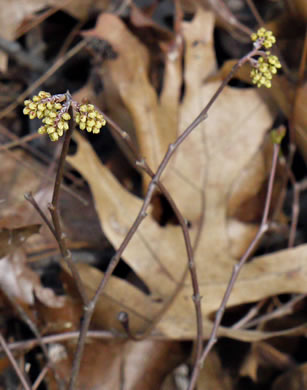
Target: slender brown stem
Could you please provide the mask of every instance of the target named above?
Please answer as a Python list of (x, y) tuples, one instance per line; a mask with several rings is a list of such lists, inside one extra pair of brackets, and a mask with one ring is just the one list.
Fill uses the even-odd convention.
[(289, 235), (288, 246), (289, 248), (293, 247), (295, 240), (296, 233), (299, 215), (300, 207), (300, 202), (299, 204), (301, 190), (302, 191), (306, 190), (307, 183), (307, 179), (305, 179), (300, 182), (296, 182), (295, 178), (291, 170), (288, 174), (292, 184), (293, 188), (292, 216)]
[[(223, 317), (224, 312), (233, 288), (236, 281), (242, 268), (253, 252), (258, 244), (262, 237), (268, 229), (268, 218), (272, 195), (274, 181), (277, 165), (280, 146), (279, 144), (274, 144), (274, 148), (273, 155), (272, 164), (268, 186), (264, 210), (261, 223), (258, 232), (246, 251), (243, 255), (238, 263), (234, 266), (233, 271), (223, 298), (219, 308), (216, 314), (216, 316), (210, 336), (207, 344), (203, 352), (200, 360), (199, 365), (202, 365), (217, 340), (217, 333)], [(195, 386), (197, 378), (195, 378), (194, 381), (193, 386)], [(191, 390), (194, 387), (190, 386)]]
[(295, 124), (296, 120), (295, 116), (296, 112), (296, 107), (299, 97), (299, 91), (302, 86), (304, 81), (305, 71), (307, 60), (307, 28), (306, 26), (305, 33), (304, 43), (303, 47), (298, 74), (298, 80), (296, 85), (295, 94), (291, 108), (291, 112), (288, 123), (289, 129), (289, 139), (290, 137), (289, 154), (285, 163), (286, 167), (282, 185), (282, 190), (279, 197), (274, 213), (274, 217), (280, 214), (281, 210), (283, 206), (287, 188), (286, 188), (291, 170), (292, 165), (294, 157), (296, 150), (296, 133)]
[(34, 198), (32, 193), (30, 192), (24, 194), (25, 199), (31, 203), (34, 208), (38, 213), (46, 224), (51, 232), (55, 238), (56, 240), (57, 238), (56, 233), (53, 226), (49, 220), (46, 215), (39, 206), (35, 199)]
[(248, 3), (248, 7), (249, 7), (251, 12), (255, 18), (259, 25), (264, 25), (264, 24), (263, 20), (256, 7), (253, 1), (254, 0), (246, 0), (247, 5)]
[(255, 305), (248, 311), (246, 315), (233, 325), (230, 327), (233, 329), (240, 329), (242, 328), (248, 323), (258, 314), (260, 310), (264, 305), (267, 301), (267, 299), (263, 299)]
[(290, 173), (289, 171), (288, 175), (292, 183), (293, 189), (292, 213), (291, 223), (290, 226), (288, 244), (288, 248), (290, 248), (294, 246), (296, 234), (299, 215), (300, 207), (299, 201), (300, 199), (300, 187), (296, 182), (295, 178), (292, 172)]
[(22, 372), (15, 358), (8, 347), (7, 343), (6, 342), (1, 333), (0, 334), (0, 343), (5, 353), (14, 369), (22, 384), (25, 390), (32, 390), (31, 387), (31, 386), (28, 382), (25, 376)]
[(44, 379), (47, 373), (48, 373), (48, 369), (49, 369), (48, 365), (45, 365), (45, 366), (36, 379), (32, 387), (32, 390), (37, 390), (37, 389), (41, 383)]
[[(58, 343), (62, 341), (73, 340), (78, 338), (80, 333), (79, 331), (72, 331), (74, 332), (69, 332), (41, 337), (41, 341), (43, 344)], [(41, 344), (37, 338), (35, 339), (29, 339), (31, 340), (13, 342), (7, 345), (10, 350), (29, 350)], [(95, 339), (104, 340), (108, 339), (121, 338), (126, 338), (126, 336), (122, 334), (118, 333), (114, 333), (107, 331), (94, 331), (88, 330), (87, 337)]]
[(212, 9), (224, 22), (240, 31), (249, 36), (251, 35), (253, 31), (248, 27), (241, 23), (234, 15), (226, 4), (224, 0), (209, 0), (209, 3)]
[(295, 305), (296, 304), (302, 300), (306, 298), (307, 294), (302, 294), (297, 296), (296, 296), (288, 302), (270, 313), (265, 314), (246, 323), (243, 327), (243, 329), (247, 329), (256, 326), (260, 324), (263, 324), (268, 321), (274, 319), (293, 313), (293, 309)]
[[(53, 195), (51, 204), (49, 205), (49, 209), (52, 219), (54, 230), (55, 235), (60, 251), (64, 261), (65, 261), (71, 272), (82, 300), (85, 305), (88, 303), (88, 299), (78, 271), (72, 259), (71, 252), (67, 248), (66, 243), (65, 236), (62, 231), (60, 220), (59, 207), (59, 197), (64, 170), (65, 160), (68, 153), (71, 138), (74, 127), (74, 122), (72, 108), (70, 107), (69, 111), (71, 118), (69, 122), (69, 129), (65, 133), (62, 149), (58, 166), (54, 187)], [(70, 93), (67, 93), (67, 99), (71, 99)]]

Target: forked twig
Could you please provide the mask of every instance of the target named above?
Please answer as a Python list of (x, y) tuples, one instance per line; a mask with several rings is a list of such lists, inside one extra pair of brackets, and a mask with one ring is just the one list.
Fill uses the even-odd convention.
[[(272, 197), (273, 185), (277, 166), (279, 150), (280, 150), (280, 144), (274, 144), (274, 149), (273, 153), (272, 164), (268, 186), (264, 210), (261, 223), (258, 232), (246, 251), (243, 255), (238, 263), (234, 266), (233, 271), (221, 303), (216, 315), (212, 330), (207, 344), (197, 365), (201, 367), (215, 343), (217, 342), (217, 333), (223, 317), (224, 312), (233, 288), (236, 281), (242, 268), (253, 252), (263, 236), (269, 228), (268, 220), (269, 212)], [(196, 383), (197, 377), (196, 375), (192, 376), (191, 381), (188, 389), (190, 390), (194, 389)]]
[[(79, 331), (70, 331), (72, 332), (67, 332), (60, 334), (55, 334), (41, 337), (41, 341), (43, 344), (58, 343), (64, 341), (77, 339), (79, 336)], [(17, 341), (6, 344), (11, 351), (16, 350), (29, 350), (35, 347), (40, 345), (39, 339), (36, 338), (23, 341)], [(122, 334), (118, 333), (113, 333), (109, 331), (96, 331), (88, 330), (87, 337), (100, 340), (108, 340), (118, 338), (125, 338), (126, 336)], [(0, 352), (3, 350), (0, 348)]]

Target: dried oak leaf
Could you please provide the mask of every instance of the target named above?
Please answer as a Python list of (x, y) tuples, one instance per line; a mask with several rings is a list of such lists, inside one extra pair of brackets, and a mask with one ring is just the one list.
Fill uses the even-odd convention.
[[(180, 147), (170, 162), (162, 179), (183, 215), (191, 224), (190, 233), (195, 249), (195, 258), (200, 287), (204, 329), (204, 337), (208, 337), (212, 327), (212, 316), (219, 306), (226, 288), (233, 267), (255, 233), (256, 225), (242, 222), (234, 217), (239, 206), (257, 193), (267, 178), (270, 167), (271, 149), (266, 146), (265, 135), (272, 125), (273, 118), (266, 103), (255, 89), (237, 89), (227, 86), (210, 110), (208, 119), (201, 124)], [(220, 81), (205, 82), (216, 69), (213, 41), (214, 16), (200, 9), (192, 21), (182, 23), (182, 32), (185, 45), (184, 72), (181, 68), (181, 58), (175, 47), (166, 57), (163, 89), (159, 98), (151, 85), (148, 76), (149, 63), (147, 50), (116, 16), (107, 14), (100, 16), (95, 29), (88, 34), (108, 41), (117, 53), (117, 58), (107, 62), (107, 70), (134, 122), (136, 134), (141, 152), (154, 171), (157, 167), (169, 145), (200, 112), (219, 86)], [(192, 300), (192, 288), (187, 272), (187, 256), (180, 226), (171, 225), (161, 226), (149, 215), (143, 222), (127, 247), (122, 257), (145, 283), (151, 293), (147, 295), (125, 281), (112, 277), (96, 308), (95, 322), (106, 328), (118, 328), (117, 313), (123, 309), (129, 313), (132, 331), (143, 332), (158, 316), (159, 320), (154, 329), (169, 338), (194, 338), (196, 333), (195, 310)], [(102, 228), (113, 246), (118, 249), (142, 205), (142, 200), (125, 190), (100, 161), (87, 141), (77, 134), (78, 151), (68, 160), (88, 182), (92, 191)], [(257, 301), (271, 295), (305, 291), (307, 279), (305, 258), (307, 246), (299, 247), (256, 258), (244, 267), (231, 295), (228, 306)], [(249, 341), (262, 339), (272, 336), (272, 332), (229, 329), (221, 327), (218, 334)], [(102, 276), (101, 271), (85, 265), (80, 265), (81, 276), (89, 291), (93, 292)], [(179, 99), (183, 81), (186, 89), (183, 100)], [(162, 317), (161, 312), (167, 303), (172, 303)], [(273, 334), (290, 334), (290, 330)]]

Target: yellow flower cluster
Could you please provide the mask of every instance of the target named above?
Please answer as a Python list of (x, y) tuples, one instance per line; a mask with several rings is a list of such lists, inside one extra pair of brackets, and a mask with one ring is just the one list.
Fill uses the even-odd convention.
[(76, 115), (76, 122), (79, 126), (81, 130), (86, 130), (95, 134), (99, 133), (102, 126), (106, 125), (106, 121), (103, 116), (103, 115), (98, 112), (92, 104), (84, 104), (79, 107), (79, 111)]
[(40, 91), (38, 95), (33, 97), (32, 100), (27, 100), (24, 102), (25, 106), (23, 113), (30, 116), (28, 117), (31, 119), (37, 118), (41, 120), (45, 124), (38, 129), (38, 133), (43, 134), (47, 133), (52, 141), (57, 141), (69, 127), (68, 122), (71, 118), (70, 114), (68, 112), (60, 113), (60, 110), (63, 108), (61, 103), (52, 100), (50, 93), (42, 91)]
[[(260, 50), (255, 54), (259, 54), (260, 56), (256, 62), (254, 59), (253, 68), (250, 74), (253, 83), (260, 87), (263, 85), (268, 88), (272, 87), (271, 86), (271, 81), (273, 76), (281, 66), (279, 59), (275, 56), (271, 55), (269, 51), (264, 52)], [(276, 39), (271, 31), (269, 31), (262, 27), (257, 32), (252, 34), (251, 38), (255, 43), (257, 48), (257, 44), (267, 49), (271, 47), (276, 41)]]
[(277, 57), (278, 56), (270, 55), (270, 52), (266, 52), (267, 56), (265, 57), (260, 57), (257, 62), (257, 67), (251, 70), (251, 74), (252, 82), (258, 86), (256, 87), (260, 87), (263, 85), (270, 89), (271, 85), (271, 80), (273, 75), (277, 73), (277, 69), (281, 68), (281, 65)]
[(257, 33), (253, 33), (251, 36), (252, 41), (262, 40), (263, 41), (262, 45), (267, 49), (271, 48), (274, 43), (276, 42), (276, 38), (273, 35), (272, 31), (266, 30), (266, 29), (262, 27), (263, 28), (258, 29)]
[(102, 126), (106, 125), (106, 121), (101, 113), (98, 112), (92, 104), (85, 104), (81, 105), (71, 99), (71, 95), (69, 93), (51, 96), (49, 92), (40, 91), (38, 95), (33, 97), (31, 101), (30, 99), (24, 101), (25, 106), (23, 113), (31, 119), (37, 118), (42, 120), (43, 124), (37, 131), (41, 134), (48, 134), (52, 142), (53, 141), (57, 141), (69, 128), (69, 121), (72, 117), (68, 112), (70, 106), (76, 113), (74, 118), (81, 130), (86, 130), (95, 134), (99, 133)]

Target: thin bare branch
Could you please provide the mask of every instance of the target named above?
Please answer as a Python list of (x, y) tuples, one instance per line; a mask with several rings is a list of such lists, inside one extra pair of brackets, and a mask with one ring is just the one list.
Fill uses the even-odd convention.
[(199, 364), (202, 365), (217, 340), (217, 332), (222, 320), (225, 309), (233, 288), (242, 268), (253, 252), (263, 236), (268, 229), (268, 217), (272, 196), (273, 187), (274, 181), (277, 165), (280, 146), (279, 144), (274, 144), (274, 149), (272, 163), (266, 198), (264, 210), (261, 223), (258, 232), (246, 251), (241, 258), (239, 262), (235, 265), (221, 304), (217, 312), (213, 327), (207, 344), (202, 354)]
[(8, 346), (4, 338), (0, 332), (0, 343), (6, 355), (10, 361), (11, 364), (20, 380), (22, 385), (25, 390), (32, 390), (31, 386), (28, 382), (25, 376), (21, 370), (15, 358), (8, 347)]

